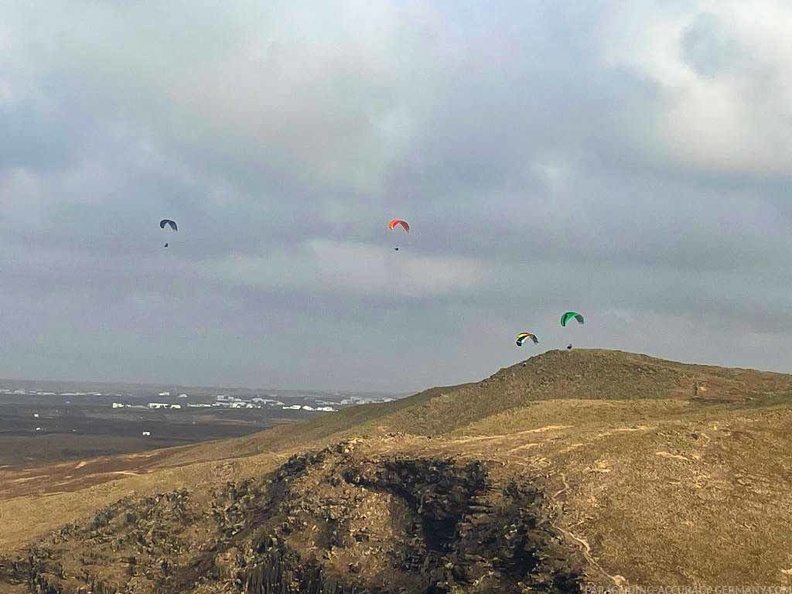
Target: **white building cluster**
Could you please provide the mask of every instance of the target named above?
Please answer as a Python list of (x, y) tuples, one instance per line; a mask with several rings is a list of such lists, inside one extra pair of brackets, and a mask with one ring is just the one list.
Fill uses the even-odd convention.
[[(300, 404), (293, 404), (287, 405), (284, 401), (274, 398), (255, 397), (248, 399), (241, 398), (225, 394), (215, 396), (216, 401), (212, 403), (187, 403), (181, 404), (161, 402), (149, 402), (144, 405), (136, 405), (117, 402), (112, 403), (112, 409), (125, 408), (131, 408), (155, 410), (177, 410), (187, 408), (213, 408), (246, 409), (278, 408), (282, 410), (300, 410), (318, 412), (336, 412), (337, 410), (331, 402), (319, 401), (320, 406), (315, 406)], [(186, 398), (186, 395), (179, 395), (180, 398)]]

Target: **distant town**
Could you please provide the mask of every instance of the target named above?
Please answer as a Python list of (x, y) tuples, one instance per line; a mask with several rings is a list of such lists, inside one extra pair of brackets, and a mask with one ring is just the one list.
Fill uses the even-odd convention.
[[(330, 414), (353, 405), (388, 402), (403, 396), (398, 394), (208, 387), (168, 385), (140, 385), (113, 383), (62, 382), (0, 379), (0, 439), (18, 444), (19, 456), (9, 449), (5, 458), (0, 452), (0, 464), (22, 461), (28, 463), (57, 455), (72, 457), (91, 456), (186, 444), (204, 440), (247, 435), (279, 424), (295, 422), (323, 414)], [(26, 439), (50, 440), (47, 447), (28, 448)]]
[(335, 412), (342, 408), (361, 404), (389, 402), (401, 396), (371, 393), (273, 391), (263, 394), (248, 390), (238, 389), (230, 393), (213, 393), (207, 388), (196, 388), (194, 392), (165, 390), (154, 393), (142, 387), (128, 392), (73, 391), (59, 391), (16, 386), (12, 387), (0, 387), (0, 396), (26, 396), (49, 404), (57, 401), (64, 405), (92, 402), (97, 406), (104, 402), (113, 409), (179, 410), (186, 409), (271, 409), (286, 411)]
[[(319, 399), (313, 400), (314, 404), (288, 404), (277, 398), (266, 398), (259, 396), (246, 398), (224, 394), (218, 394), (215, 401), (210, 403), (170, 402), (148, 402), (144, 404), (133, 404), (121, 402), (112, 402), (112, 408), (142, 408), (176, 410), (184, 408), (221, 408), (246, 409), (279, 408), (283, 410), (299, 410), (321, 412), (337, 412), (341, 407), (368, 403), (393, 401), (393, 397), (367, 398), (356, 396), (349, 396), (337, 401), (332, 401)], [(177, 395), (177, 399), (185, 399), (189, 398), (188, 394), (182, 393)], [(160, 392), (158, 397), (171, 397), (170, 392)]]

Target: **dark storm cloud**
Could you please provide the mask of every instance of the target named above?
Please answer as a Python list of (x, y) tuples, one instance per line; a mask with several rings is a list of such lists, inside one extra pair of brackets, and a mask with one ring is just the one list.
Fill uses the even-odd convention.
[[(611, 3), (419, 2), (373, 4), (348, 0), (331, 4), (243, 3), (224, 8), (210, 3), (52, 3), (46, 13), (16, 1), (0, 10), (0, 66), (0, 151), (0, 247), (4, 256), (0, 319), (12, 338), (3, 345), (1, 375), (227, 384), (408, 389), (475, 378), (535, 351), (513, 347), (513, 334), (526, 329), (540, 333), (543, 348), (575, 344), (644, 350), (665, 356), (788, 369), (782, 347), (792, 339), (782, 268), (792, 255), (782, 162), (791, 155), (781, 136), (772, 152), (726, 132), (771, 125), (743, 108), (762, 79), (750, 65), (760, 65), (769, 94), (762, 103), (784, 117), (784, 71), (732, 2), (705, 13), (695, 2), (624, 7)], [(561, 333), (556, 320), (563, 309), (584, 309), (588, 325)], [(386, 230), (385, 222), (396, 215), (412, 222), (411, 235)], [(179, 221), (180, 232), (169, 235), (156, 225), (163, 216)], [(696, 117), (709, 104), (719, 121)], [(751, 338), (735, 344), (735, 331)]]

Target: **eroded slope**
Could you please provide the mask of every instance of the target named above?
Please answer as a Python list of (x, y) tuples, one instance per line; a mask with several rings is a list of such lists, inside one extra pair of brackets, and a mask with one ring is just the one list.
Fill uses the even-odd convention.
[(292, 458), (275, 472), (257, 479), (230, 482), (216, 489), (209, 500), (194, 500), (187, 489), (138, 500), (125, 499), (97, 513), (89, 523), (64, 527), (19, 556), (0, 561), (0, 583), (23, 592), (144, 592), (172, 593), (201, 592), (288, 593), (407, 592), (521, 592), (530, 587), (532, 591), (577, 592), (586, 567), (578, 548), (554, 526), (554, 517), (541, 486), (526, 481), (499, 483), (481, 462), (463, 462), (448, 458), (357, 456), (353, 444), (347, 442), (314, 453)]

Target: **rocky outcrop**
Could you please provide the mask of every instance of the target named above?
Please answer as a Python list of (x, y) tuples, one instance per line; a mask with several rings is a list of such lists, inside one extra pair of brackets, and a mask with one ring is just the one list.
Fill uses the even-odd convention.
[(98, 513), (89, 524), (66, 526), (17, 559), (0, 560), (0, 582), (27, 592), (57, 594), (69, 592), (170, 593), (318, 594), (484, 592), (515, 593), (527, 591), (578, 592), (585, 565), (576, 550), (557, 531), (542, 489), (537, 484), (493, 481), (485, 463), (450, 459), (358, 456), (352, 443), (347, 443), (291, 459), (271, 475), (225, 484), (214, 491), (208, 503), (183, 490), (138, 500), (125, 499)]

